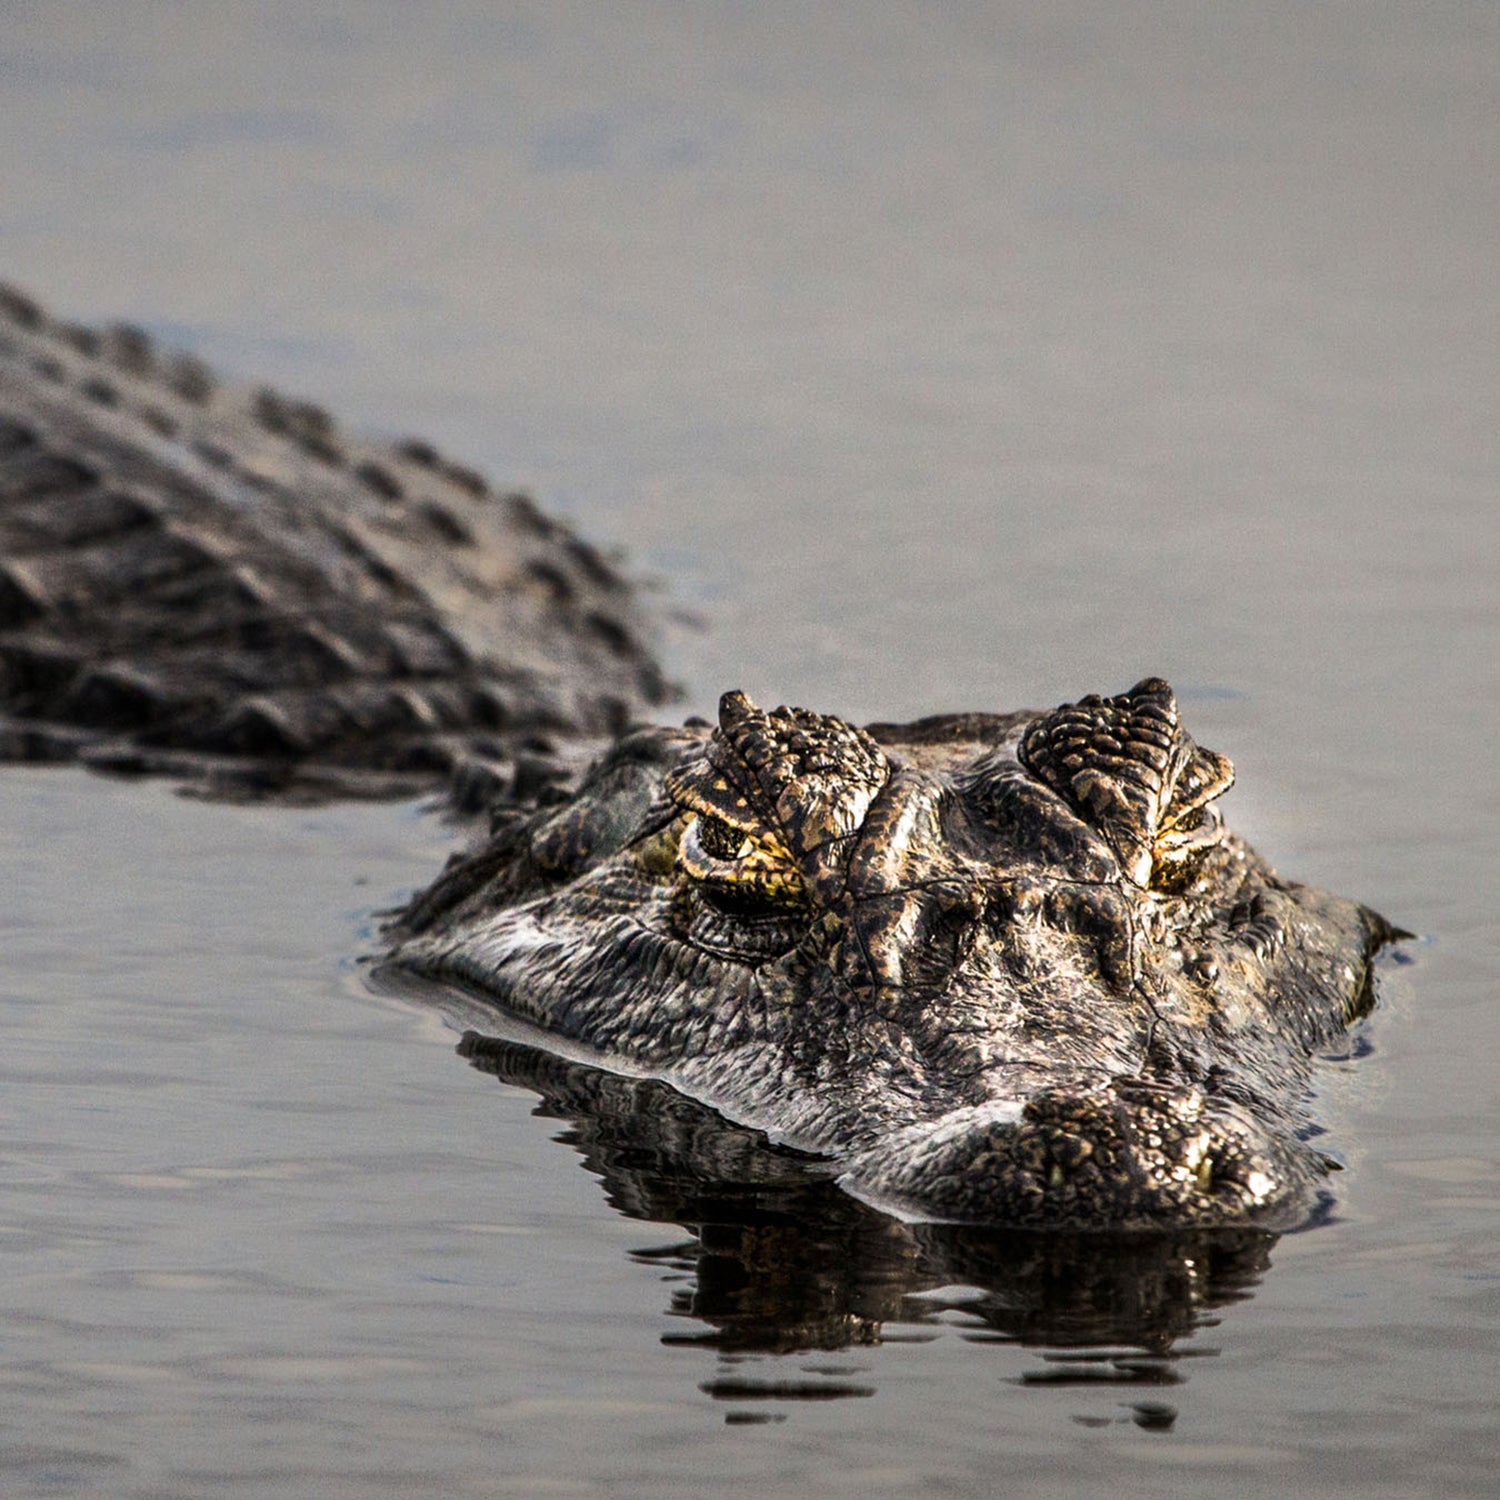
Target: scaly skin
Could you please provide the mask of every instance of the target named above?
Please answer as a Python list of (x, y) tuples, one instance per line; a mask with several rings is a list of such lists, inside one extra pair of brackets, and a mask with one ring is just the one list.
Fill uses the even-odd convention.
[(1230, 783), (1230, 763), (1191, 742), (1166, 683), (1150, 679), (1114, 699), (1088, 698), (1045, 715), (969, 716), (864, 731), (800, 709), (762, 713), (738, 693), (724, 697), (717, 729), (643, 730), (619, 741), (565, 806), (511, 819), (411, 905), (397, 927), (392, 965), (468, 989), (615, 1067), (652, 1074), (776, 1141), (834, 1158), (850, 1191), (918, 1219), (1051, 1227), (1286, 1226), (1305, 1217), (1329, 1164), (1302, 1139), (1312, 1055), (1370, 1004), (1369, 958), (1391, 930), (1364, 907), (1282, 879), (1221, 823), (1210, 801)]
[(647, 625), (633, 588), (599, 553), (517, 495), (494, 494), (477, 474), (446, 461), (425, 444), (365, 442), (340, 430), (322, 410), (269, 392), (221, 385), (195, 360), (163, 353), (134, 328), (98, 331), (60, 323), (23, 295), (0, 285), (0, 757), (67, 758), (278, 792), (303, 784), (338, 794), (388, 793), (437, 784), (466, 765), (485, 794), (501, 787), (527, 795), (566, 769), (567, 743), (613, 733), (670, 694), (645, 644)]

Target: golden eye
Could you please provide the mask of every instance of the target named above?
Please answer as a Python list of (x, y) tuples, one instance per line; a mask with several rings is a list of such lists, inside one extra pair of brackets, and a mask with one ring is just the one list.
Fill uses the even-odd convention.
[(794, 859), (770, 830), (752, 834), (713, 813), (701, 810), (694, 813), (678, 844), (675, 867), (698, 887), (705, 897), (717, 903), (732, 903), (737, 910), (773, 906), (803, 905), (807, 898), (803, 877)]
[(723, 820), (708, 814), (700, 813), (697, 820), (697, 835), (699, 843), (704, 852), (713, 858), (727, 861), (741, 858), (748, 850), (750, 842), (744, 833)]

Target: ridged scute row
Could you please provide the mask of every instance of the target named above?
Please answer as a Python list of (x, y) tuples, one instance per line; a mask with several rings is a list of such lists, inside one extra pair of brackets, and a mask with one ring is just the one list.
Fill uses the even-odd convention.
[(55, 321), (25, 295), (0, 285), (0, 754), (9, 758), (80, 758), (105, 765), (206, 775), (267, 789), (315, 783), (334, 792), (376, 791), (419, 783), (474, 761), (509, 767), (565, 741), (613, 733), (668, 695), (634, 588), (601, 554), (520, 495), (492, 493), (482, 477), (419, 442), (377, 443), (348, 435), (320, 408), (272, 392), (221, 385), (197, 359), (163, 352), (138, 328), (86, 329)]

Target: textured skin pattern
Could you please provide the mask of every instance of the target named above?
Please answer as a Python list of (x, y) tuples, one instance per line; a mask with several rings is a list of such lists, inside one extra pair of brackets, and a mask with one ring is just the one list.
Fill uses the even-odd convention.
[(1093, 696), (1063, 707), (1029, 725), (1017, 752), (1022, 763), (1101, 830), (1133, 881), (1147, 885), (1170, 845), (1184, 846), (1200, 831), (1211, 837), (1216, 823), (1207, 806), (1233, 784), (1233, 768), (1225, 757), (1197, 746), (1181, 731), (1170, 687), (1160, 679), (1146, 679), (1128, 695), (1106, 700)]
[[(863, 729), (799, 708), (763, 712), (738, 692), (723, 697), (718, 727), (627, 728), (665, 693), (630, 587), (587, 543), (424, 447), (351, 440), (320, 411), (265, 391), (221, 389), (196, 361), (161, 356), (138, 331), (71, 329), (0, 287), (0, 755), (182, 773), (224, 790), (388, 793), (449, 777), (458, 797), (492, 806), (491, 836), (413, 902), (396, 930), (392, 966), (469, 988), (609, 1065), (653, 1076), (777, 1141), (828, 1157), (856, 1195), (924, 1219), (1051, 1227), (1281, 1226), (1305, 1217), (1328, 1164), (1308, 1143), (1304, 1101), (1313, 1055), (1370, 1003), (1369, 957), (1392, 931), (1364, 907), (1282, 879), (1221, 824), (1212, 802), (1233, 780), (1229, 761), (1191, 741), (1167, 683), (1151, 678), (1115, 698), (1087, 697), (1047, 714), (953, 716)], [(570, 791), (571, 774), (605, 736), (615, 741)]]
[(1391, 931), (1366, 908), (1280, 878), (1222, 823), (1208, 801), (1232, 776), (1227, 760), (1192, 743), (1167, 684), (1151, 678), (1114, 699), (1088, 698), (1043, 715), (969, 716), (864, 731), (800, 708), (761, 712), (739, 694), (725, 695), (718, 727), (636, 732), (601, 759), (567, 805), (509, 818), (411, 905), (396, 929), (393, 966), (461, 986), (617, 1067), (650, 1073), (777, 1141), (832, 1157), (847, 1187), (875, 1203), (926, 1219), (1052, 1227), (1283, 1226), (1306, 1218), (1329, 1164), (1308, 1143), (1304, 1102), (1313, 1056), (1370, 1004), (1369, 958)]
[(12, 758), (79, 757), (107, 765), (243, 778), (265, 788), (319, 780), (334, 791), (381, 790), (440, 777), (467, 760), (542, 780), (553, 740), (612, 734), (667, 696), (633, 589), (607, 561), (520, 496), (492, 494), (480, 476), (444, 460), (426, 445), (365, 443), (341, 432), (321, 410), (268, 392), (220, 386), (196, 360), (163, 355), (135, 329), (96, 331), (59, 324), (23, 295), (0, 287), (0, 715), (0, 752)]

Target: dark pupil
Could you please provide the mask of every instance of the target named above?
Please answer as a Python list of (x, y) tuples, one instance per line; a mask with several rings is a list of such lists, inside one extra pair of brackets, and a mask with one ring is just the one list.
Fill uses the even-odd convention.
[(745, 839), (744, 834), (723, 820), (712, 816), (699, 814), (699, 841), (704, 850), (716, 859), (731, 860), (738, 856)]

